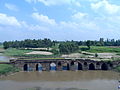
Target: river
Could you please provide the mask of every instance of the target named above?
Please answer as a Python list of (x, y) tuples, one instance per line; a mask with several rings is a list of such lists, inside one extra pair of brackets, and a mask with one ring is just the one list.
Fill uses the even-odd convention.
[(44, 71), (46, 72), (19, 72), (15, 74), (1, 78), (0, 81), (0, 90), (119, 90), (117, 89), (118, 85), (118, 81), (120, 78), (120, 73), (115, 72), (111, 71), (62, 71), (50, 72)]
[(8, 62), (10, 58), (11, 57), (5, 56), (1, 53), (0, 54), (0, 62)]

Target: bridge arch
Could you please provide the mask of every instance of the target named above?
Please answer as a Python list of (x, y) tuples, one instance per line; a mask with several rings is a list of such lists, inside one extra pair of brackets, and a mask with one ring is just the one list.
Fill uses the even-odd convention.
[(61, 66), (62, 65), (61, 62), (58, 62), (58, 66)]
[(24, 71), (28, 71), (28, 64), (24, 64), (23, 69)]
[(56, 64), (52, 62), (51, 64), (50, 62), (50, 70), (56, 70)]
[(63, 70), (70, 70), (70, 68), (69, 63), (64, 63), (63, 66)]
[(95, 66), (92, 62), (90, 65), (89, 63), (89, 70), (95, 70)]
[(101, 70), (108, 70), (108, 65), (105, 63), (104, 62), (101, 66)]
[(42, 66), (39, 62), (37, 65), (36, 63), (36, 71), (42, 71)]
[(79, 61), (78, 64), (78, 70), (83, 70), (83, 66)]

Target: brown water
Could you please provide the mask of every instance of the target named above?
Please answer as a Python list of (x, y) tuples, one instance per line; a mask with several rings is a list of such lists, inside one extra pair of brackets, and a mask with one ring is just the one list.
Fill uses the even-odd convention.
[(0, 90), (119, 90), (117, 89), (118, 85), (118, 81), (120, 78), (120, 73), (115, 72), (111, 71), (58, 71), (60, 72), (56, 71), (58, 72), (20, 72), (16, 73), (16, 74), (1, 78), (0, 81)]

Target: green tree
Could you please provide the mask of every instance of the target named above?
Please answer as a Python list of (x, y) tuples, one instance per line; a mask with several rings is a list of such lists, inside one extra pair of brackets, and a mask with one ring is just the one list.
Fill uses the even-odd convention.
[(6, 40), (3, 44), (4, 48), (5, 49), (9, 48), (9, 44)]
[(89, 40), (87, 40), (86, 44), (89, 49), (90, 49), (91, 43), (91, 41)]
[(73, 53), (74, 52), (78, 50), (79, 48), (77, 44), (72, 42), (63, 42), (65, 43), (61, 43), (59, 46), (59, 49), (60, 53), (65, 54)]

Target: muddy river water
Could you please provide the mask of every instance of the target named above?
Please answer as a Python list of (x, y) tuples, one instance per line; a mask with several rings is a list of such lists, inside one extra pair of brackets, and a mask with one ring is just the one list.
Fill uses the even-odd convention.
[(0, 80), (0, 90), (118, 90), (118, 81), (120, 78), (120, 73), (115, 72), (111, 71), (62, 71), (50, 72), (44, 71), (46, 72), (19, 72), (15, 74), (4, 77), (3, 76)]

